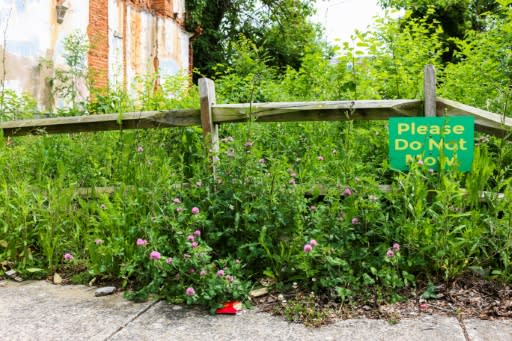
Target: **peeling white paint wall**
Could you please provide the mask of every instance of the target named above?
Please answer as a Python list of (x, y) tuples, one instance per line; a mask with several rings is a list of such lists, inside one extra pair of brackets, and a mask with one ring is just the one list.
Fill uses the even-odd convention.
[[(55, 67), (61, 67), (65, 64), (62, 56), (64, 38), (77, 30), (86, 35), (89, 22), (89, 0), (67, 0), (63, 3), (68, 9), (61, 24), (57, 23), (56, 5), (58, 0), (0, 0), (0, 78), (4, 73), (5, 64), (5, 86), (19, 93), (27, 93), (36, 99), (41, 108), (48, 108), (56, 104), (50, 93), (47, 80), (53, 73), (53, 69), (41, 61), (46, 60), (52, 61)], [(141, 76), (154, 72), (155, 55), (159, 66), (161, 77), (188, 71), (189, 61), (189, 33), (173, 19), (155, 15), (149, 11), (134, 8), (120, 0), (106, 0), (109, 7), (108, 30), (109, 53), (108, 58), (108, 73), (110, 86), (126, 85), (127, 90), (133, 89), (131, 85), (137, 76)], [(182, 17), (185, 11), (185, 0), (173, 0), (173, 10)], [(2, 60), (4, 47), (6, 59)], [(6, 42), (5, 47), (3, 42), (5, 37)]]
[(5, 63), (5, 86), (16, 91), (18, 94), (27, 93), (34, 97), (42, 107), (47, 107), (51, 101), (51, 96), (47, 84), (47, 78), (51, 76), (51, 71), (45, 69), (44, 60), (52, 61), (57, 68), (65, 63), (62, 56), (64, 38), (69, 34), (77, 30), (85, 35), (89, 17), (87, 1), (75, 0), (67, 1), (68, 10), (62, 24), (57, 24), (56, 5), (56, 0), (2, 0), (0, 4), (0, 53), (5, 48), (5, 62), (0, 56), (0, 76), (3, 76), (3, 67)]

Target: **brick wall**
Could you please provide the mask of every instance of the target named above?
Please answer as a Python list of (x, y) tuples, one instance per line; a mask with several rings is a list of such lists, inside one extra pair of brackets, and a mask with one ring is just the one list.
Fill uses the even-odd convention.
[(167, 17), (174, 17), (173, 10), (173, 1), (171, 0), (153, 0), (151, 6), (152, 4), (152, 9), (159, 15), (161, 15)]
[(89, 21), (88, 30), (87, 30), (90, 43), (90, 47), (88, 55), (89, 70), (92, 76), (93, 84), (95, 88), (108, 88), (108, 62), (109, 52), (108, 29), (108, 1), (104, 0), (89, 0)]

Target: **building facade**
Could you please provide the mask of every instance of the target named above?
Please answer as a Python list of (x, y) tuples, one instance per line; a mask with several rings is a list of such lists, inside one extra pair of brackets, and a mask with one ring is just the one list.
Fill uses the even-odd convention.
[[(63, 41), (66, 37), (75, 32), (79, 32), (88, 37), (89, 45), (87, 56), (87, 63), (93, 86), (99, 88), (122, 87), (129, 92), (136, 77), (159, 72), (160, 78), (190, 71), (190, 39), (192, 34), (186, 31), (184, 26), (185, 10), (185, 0), (1, 0), (0, 5), (0, 76), (5, 87), (14, 90), (18, 93), (27, 93), (36, 99), (41, 108), (50, 108), (55, 105), (59, 106), (59, 99), (54, 97), (48, 80), (54, 75), (55, 69), (65, 66)], [(84, 84), (77, 83), (78, 93), (83, 97), (88, 97), (88, 87)]]

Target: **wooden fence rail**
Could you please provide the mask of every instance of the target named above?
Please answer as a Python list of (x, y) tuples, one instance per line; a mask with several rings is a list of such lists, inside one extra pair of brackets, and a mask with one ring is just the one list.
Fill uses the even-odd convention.
[(216, 144), (217, 124), (239, 122), (245, 122), (252, 119), (258, 122), (324, 121), (363, 120), (384, 120), (394, 116), (457, 115), (470, 115), (475, 117), (475, 130), (499, 136), (510, 136), (512, 125), (512, 119), (501, 115), (449, 100), (435, 97), (435, 80), (432, 67), (428, 66), (425, 69), (425, 101), (401, 99), (397, 100), (330, 101), (318, 102), (247, 103), (243, 104), (215, 104), (215, 89), (213, 81), (206, 79), (200, 79), (201, 110), (193, 109), (97, 115), (21, 120), (0, 122), (0, 127), (5, 137), (33, 134), (51, 134), (105, 131), (123, 129), (164, 128), (201, 125), (206, 135), (212, 135), (208, 142)]

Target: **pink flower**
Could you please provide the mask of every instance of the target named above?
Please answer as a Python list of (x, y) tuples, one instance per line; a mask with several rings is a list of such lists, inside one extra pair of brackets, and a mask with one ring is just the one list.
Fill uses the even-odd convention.
[(227, 275), (226, 278), (228, 282), (232, 283), (234, 281), (234, 277), (231, 275)]
[(187, 240), (191, 242), (195, 241), (195, 239), (194, 235), (189, 235), (187, 238)]
[(176, 212), (180, 213), (181, 212), (184, 210), (182, 207), (177, 207), (176, 210)]
[(195, 230), (194, 232), (194, 236), (199, 237), (201, 236), (201, 231), (199, 230)]
[(136, 244), (139, 247), (146, 246), (148, 243), (148, 241), (143, 239), (139, 239), (141, 238), (137, 239)]
[(191, 213), (195, 215), (199, 214), (200, 210), (198, 209), (200, 208), (194, 207), (191, 209)]
[(202, 277), (206, 276), (207, 273), (206, 270), (205, 271), (204, 269), (200, 271), (200, 276)]
[(313, 247), (317, 246), (318, 244), (318, 243), (315, 239), (311, 239), (313, 240), (310, 240), (309, 244)]
[(173, 258), (169, 257), (168, 257), (165, 262), (168, 264), (171, 264), (173, 262)]
[(428, 171), (431, 175), (432, 174), (434, 173), (434, 169), (430, 168), (429, 167)]
[(218, 275), (216, 276), (223, 277), (224, 275), (224, 270), (220, 269), (222, 270), (218, 270), (216, 274)]
[(354, 225), (356, 225), (360, 223), (359, 219), (357, 217), (353, 217), (355, 218), (352, 218), (351, 223)]
[(419, 306), (420, 310), (425, 310), (429, 308), (429, 305), (426, 303), (421, 303)]
[(392, 248), (394, 251), (399, 251), (400, 249), (400, 244), (396, 243), (393, 243)]
[(138, 146), (137, 148), (137, 152), (140, 153), (142, 153), (144, 150), (143, 146)]
[(386, 252), (386, 256), (391, 258), (392, 257), (394, 256), (394, 253), (392, 249), (388, 249), (387, 254)]
[(152, 251), (150, 254), (150, 259), (155, 260), (159, 260), (161, 258), (161, 254), (157, 251)]
[(194, 288), (190, 287), (189, 286), (186, 290), (186, 292), (185, 292), (187, 296), (194, 296), (196, 293)]
[(345, 188), (344, 192), (343, 190), (343, 195), (346, 196), (351, 196), (352, 194), (352, 192), (350, 188)]
[(324, 157), (323, 156), (319, 156), (318, 155), (317, 160), (322, 161), (324, 161)]
[(195, 269), (194, 268), (190, 268), (189, 270), (189, 274), (190, 272), (191, 274), (195, 273)]
[(181, 202), (181, 200), (177, 197), (173, 199), (173, 203), (178, 204), (182, 203)]
[(307, 253), (311, 252), (313, 248), (310, 244), (305, 244), (304, 247), (304, 252)]
[(194, 242), (191, 243), (191, 247), (194, 248), (196, 248), (198, 245), (198, 243), (194, 241)]
[(417, 163), (419, 166), (423, 166), (424, 165), (424, 161), (420, 159), (420, 160), (417, 161)]
[(95, 242), (96, 246), (97, 245), (103, 244), (103, 240), (99, 239), (96, 239)]
[(69, 261), (73, 260), (74, 257), (73, 256), (71, 253), (65, 253), (63, 257), (64, 257), (64, 260)]
[(267, 161), (263, 158), (262, 158), (258, 160), (258, 163), (263, 164), (267, 163), (265, 162)]

